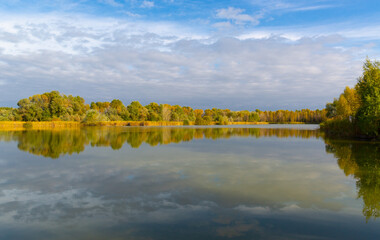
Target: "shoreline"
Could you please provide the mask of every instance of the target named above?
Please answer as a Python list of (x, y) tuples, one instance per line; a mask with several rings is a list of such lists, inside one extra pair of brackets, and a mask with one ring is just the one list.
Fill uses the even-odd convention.
[[(91, 123), (84, 123), (72, 121), (54, 121), (36, 122), (14, 121), (0, 121), (0, 131), (27, 130), (48, 130), (53, 129), (57, 130), (62, 129), (73, 129), (92, 126), (96, 127), (103, 126), (129, 126), (133, 127), (140, 126), (184, 126), (183, 122), (167, 121), (111, 121)], [(228, 126), (229, 125), (254, 125), (277, 124), (307, 124), (302, 122), (277, 123), (265, 122), (229, 122)], [(195, 125), (194, 122), (190, 122), (189, 126), (210, 126), (219, 125), (215, 122), (213, 122), (209, 125)]]

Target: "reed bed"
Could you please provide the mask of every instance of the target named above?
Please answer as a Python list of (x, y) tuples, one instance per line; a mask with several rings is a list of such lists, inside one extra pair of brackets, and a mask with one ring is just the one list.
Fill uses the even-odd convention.
[(32, 122), (12, 121), (0, 121), (0, 130), (17, 130), (38, 129), (61, 129), (74, 128), (78, 128), (82, 125), (78, 122), (70, 121), (57, 121), (37, 122)]
[(102, 122), (88, 123), (84, 123), (81, 125), (88, 126), (182, 126), (183, 124), (183, 122), (166, 121), (104, 121)]
[[(184, 125), (183, 122), (175, 121), (107, 121), (91, 123), (83, 123), (72, 121), (54, 121), (34, 122), (12, 121), (0, 121), (0, 130), (4, 131), (11, 130), (23, 130), (34, 129), (38, 130), (49, 129), (55, 129), (57, 130), (62, 129), (79, 128), (85, 126), (180, 126)], [(267, 122), (229, 122), (228, 125), (249, 125), (266, 124), (270, 124)], [(218, 122), (213, 122), (209, 125), (218, 125)], [(188, 125), (194, 125), (194, 122), (189, 122)], [(296, 124), (295, 122), (291, 124)]]
[(257, 125), (266, 124), (270, 124), (267, 122), (229, 122), (229, 125)]

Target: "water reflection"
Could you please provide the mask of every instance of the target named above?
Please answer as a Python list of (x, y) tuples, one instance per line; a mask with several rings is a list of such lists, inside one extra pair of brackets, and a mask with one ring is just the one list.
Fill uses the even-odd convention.
[(346, 176), (352, 176), (355, 178), (358, 195), (358, 198), (362, 198), (364, 203), (362, 214), (365, 216), (367, 221), (372, 217), (376, 218), (380, 216), (380, 144), (376, 143), (341, 140), (334, 140), (326, 139), (326, 152), (334, 154), (339, 166), (344, 172)]
[[(88, 128), (80, 130), (58, 131), (30, 131), (0, 132), (0, 239), (380, 239), (379, 222), (371, 221), (366, 224), (362, 215), (377, 217), (379, 207), (378, 172), (379, 152), (376, 144), (355, 143), (324, 139), (323, 135), (318, 131), (297, 126), (282, 129), (269, 127), (189, 128)], [(347, 175), (354, 176), (354, 180), (342, 174), (342, 169)], [(356, 187), (360, 195), (357, 200)]]
[(50, 130), (6, 131), (0, 132), (0, 141), (18, 141), (18, 149), (37, 155), (53, 158), (58, 158), (63, 155), (82, 152), (88, 144), (94, 147), (110, 147), (115, 150), (122, 148), (125, 143), (134, 148), (139, 148), (143, 142), (153, 146), (184, 142), (196, 139), (227, 139), (233, 137), (253, 137), (255, 138), (266, 137), (289, 138), (287, 137), (308, 138), (318, 138), (320, 135), (319, 131), (306, 129), (278, 128), (181, 128), (143, 128), (139, 127), (135, 128), (127, 127), (105, 127), (101, 128), (91, 127), (90, 128), (80, 129), (49, 131)]

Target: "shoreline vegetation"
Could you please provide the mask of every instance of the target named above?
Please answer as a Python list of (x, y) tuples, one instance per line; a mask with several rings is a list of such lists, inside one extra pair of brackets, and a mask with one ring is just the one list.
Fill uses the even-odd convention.
[(320, 124), (321, 129), (330, 137), (337, 137), (378, 140), (380, 137), (380, 62), (367, 59), (363, 66), (363, 74), (357, 79), (357, 83), (354, 88), (346, 87), (343, 93), (331, 103), (326, 103), (326, 114), (327, 120)]
[[(135, 127), (142, 126), (150, 126), (154, 127), (159, 126), (186, 126), (183, 122), (165, 121), (110, 121), (91, 123), (85, 123), (70, 121), (52, 121), (36, 122), (14, 121), (0, 121), (0, 131), (28, 130), (61, 130), (95, 126), (100, 127), (107, 127), (118, 126), (116, 127), (125, 126)], [(300, 122), (272, 123), (267, 122), (231, 122), (227, 125), (255, 125), (278, 124), (304, 124), (306, 123)], [(213, 121), (210, 125), (214, 125), (227, 126), (225, 125), (221, 125)], [(191, 122), (187, 125), (192, 126), (196, 126), (195, 122)]]
[(51, 129), (77, 128), (85, 126), (174, 126), (197, 125), (208, 125), (283, 124), (320, 124), (320, 128), (330, 137), (337, 137), (371, 139), (379, 139), (380, 134), (380, 62), (367, 59), (363, 66), (363, 74), (358, 79), (354, 88), (346, 87), (343, 93), (331, 103), (327, 103), (325, 109), (319, 110), (313, 110), (305, 109), (293, 111), (284, 110), (270, 111), (262, 111), (258, 109), (251, 111), (246, 110), (238, 111), (233, 111), (229, 109), (193, 109), (187, 106), (151, 103), (145, 106), (141, 105), (137, 100), (126, 106), (119, 100), (115, 99), (110, 102), (93, 102), (86, 104), (84, 99), (79, 96), (65, 95), (55, 91), (35, 95), (18, 101), (18, 108), (0, 107), (0, 130)]
[(126, 107), (120, 100), (115, 99), (110, 102), (93, 102), (86, 104), (83, 98), (79, 96), (65, 95), (55, 91), (34, 95), (28, 98), (22, 99), (17, 103), (18, 108), (0, 107), (0, 130), (47, 129), (76, 128), (84, 126), (174, 126), (197, 125), (242, 125), (265, 124), (320, 124), (320, 128), (330, 137), (337, 137), (371, 139), (379, 139), (380, 133), (380, 62), (367, 59), (363, 66), (363, 74), (358, 79), (354, 88), (346, 87), (343, 93), (331, 103), (327, 103), (325, 109), (310, 110), (306, 109), (291, 111), (286, 110), (264, 111), (257, 109), (253, 111), (244, 110), (240, 111), (233, 111), (229, 109), (193, 109), (187, 106), (151, 103), (145, 106), (141, 105), (138, 101), (133, 101)]
[(266, 124), (270, 123), (281, 124), (309, 123), (318, 124), (326, 120), (326, 110), (313, 110), (305, 109), (293, 111), (284, 110), (270, 111), (262, 111), (258, 109), (251, 111), (246, 110), (238, 111), (233, 111), (229, 109), (193, 109), (187, 106), (151, 103), (145, 106), (141, 105), (138, 101), (133, 101), (126, 107), (120, 100), (115, 99), (110, 102), (92, 102), (87, 105), (82, 97), (62, 94), (56, 91), (34, 95), (28, 98), (22, 99), (17, 103), (18, 108), (0, 107), (0, 129), (41, 129), (89, 126), (170, 126), (193, 125), (225, 125)]

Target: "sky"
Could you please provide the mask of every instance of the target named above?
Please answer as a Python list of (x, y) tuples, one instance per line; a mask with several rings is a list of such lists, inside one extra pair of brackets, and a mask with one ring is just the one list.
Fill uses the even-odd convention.
[(36, 94), (57, 90), (64, 94), (82, 96), (87, 102), (121, 100), (127, 105), (132, 101), (138, 101), (144, 105), (151, 102), (175, 104), (197, 108), (228, 108), (234, 110), (321, 109), (340, 94), (346, 86), (353, 87), (361, 73), (364, 59), (380, 60), (380, 4), (375, 0), (232, 0), (228, 1), (170, 0), (0, 0), (0, 106), (17, 107), (18, 100)]

